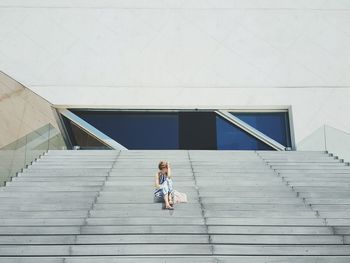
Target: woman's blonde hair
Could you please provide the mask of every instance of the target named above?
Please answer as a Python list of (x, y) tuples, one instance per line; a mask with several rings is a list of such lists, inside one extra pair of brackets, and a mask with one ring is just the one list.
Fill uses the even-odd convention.
[(159, 162), (158, 166), (159, 170), (164, 169), (162, 168), (167, 168), (168, 167), (167, 163), (168, 162), (163, 160)]

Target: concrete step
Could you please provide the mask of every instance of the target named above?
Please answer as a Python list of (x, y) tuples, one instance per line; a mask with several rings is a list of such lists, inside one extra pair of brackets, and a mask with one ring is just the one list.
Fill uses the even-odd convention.
[(263, 245), (221, 245), (193, 244), (189, 246), (186, 244), (163, 244), (163, 250), (160, 250), (157, 244), (118, 245), (104, 245), (76, 245), (72, 246), (66, 245), (28, 245), (24, 246), (16, 245), (0, 245), (0, 253), (4, 256), (15, 256), (19, 254), (26, 256), (39, 255), (43, 256), (52, 255), (80, 256), (87, 255), (113, 255), (117, 256), (132, 255), (161, 255), (165, 256), (170, 255), (227, 255), (297, 255), (313, 255), (317, 256), (322, 255), (349, 255), (350, 251), (350, 245), (271, 245), (267, 246)]
[(52, 181), (48, 182), (28, 181), (22, 181), (17, 180), (17, 181), (6, 182), (6, 186), (11, 187), (24, 187), (28, 188), (33, 187), (40, 187), (44, 188), (51, 187), (56, 187), (79, 186), (88, 186), (99, 187), (103, 185), (104, 181), (98, 181), (100, 182), (92, 181), (82, 181), (84, 180), (78, 181)]
[(205, 211), (204, 214), (207, 217), (261, 217), (282, 218), (314, 218), (316, 217), (315, 212), (309, 211), (308, 210), (302, 211), (285, 211), (267, 210), (263, 211), (249, 210), (237, 210), (233, 211)]
[[(26, 169), (0, 190), (0, 261), (12, 262), (72, 262), (165, 262), (182, 262), (274, 262), (348, 262), (350, 258), (350, 197), (348, 188), (350, 169), (338, 160), (322, 151), (314, 152), (231, 151), (173, 150), (166, 151), (158, 150), (102, 151), (88, 150), (84, 151), (50, 151)], [(154, 202), (153, 198), (155, 174), (159, 160), (170, 160), (175, 189), (187, 194), (188, 203), (175, 205), (175, 210), (163, 210), (164, 204)]]
[(24, 245), (28, 244), (32, 245), (59, 244), (127, 244), (169, 243), (174, 244), (192, 243), (203, 244), (208, 244), (210, 239), (211, 243), (222, 244), (288, 244), (343, 244), (342, 238), (340, 236), (328, 235), (319, 236), (319, 235), (266, 235), (210, 235), (197, 235), (175, 234), (170, 236), (157, 234), (151, 235), (141, 235), (135, 234), (133, 235), (69, 235), (35, 236), (31, 237), (25, 236), (0, 236), (0, 244), (13, 245), (20, 244)]
[[(198, 256), (194, 255), (186, 256), (177, 256), (167, 255), (166, 262), (173, 263), (191, 262), (198, 263), (215, 263), (219, 262), (224, 263), (230, 262), (247, 263), (285, 262), (306, 263), (349, 263), (350, 256), (296, 256), (232, 256), (228, 255), (222, 256)], [(137, 262), (154, 263), (164, 262), (164, 256), (122, 256), (124, 257), (116, 256), (84, 256), (52, 257), (15, 257), (0, 257), (0, 262), (11, 263), (35, 263), (39, 261), (43, 263), (80, 263), (84, 262), (89, 263), (135, 263)]]
[(285, 159), (277, 161), (262, 153), (262, 155), (266, 162), (282, 176), (295, 191), (299, 192), (299, 196), (304, 198), (305, 203), (309, 205), (312, 210), (317, 211), (319, 217), (324, 219), (327, 225), (332, 226), (336, 234), (346, 235), (348, 231), (350, 215), (350, 195), (348, 190), (350, 185), (349, 174), (350, 176), (350, 167), (341, 162), (337, 159), (330, 157), (328, 163), (324, 160), (321, 162), (307, 163), (294, 159)]
[(289, 182), (307, 182), (305, 183), (314, 182), (335, 182), (333, 181), (340, 182), (350, 182), (350, 178), (348, 175), (344, 176), (323, 176), (318, 177), (314, 176), (310, 177), (303, 177), (305, 178), (300, 177), (290, 176), (286, 176), (284, 175), (285, 180)]
[(317, 172), (321, 170), (325, 172), (330, 171), (335, 171), (333, 170), (340, 171), (350, 173), (350, 166), (342, 165), (323, 165), (325, 166), (317, 165), (302, 166), (298, 165), (289, 165), (283, 164), (285, 165), (277, 165), (273, 166), (273, 169), (285, 171), (294, 170), (303, 172), (309, 170), (313, 170), (313, 172), (317, 171)]
[(76, 210), (68, 211), (2, 211), (1, 214), (1, 219), (12, 218), (64, 218), (86, 218), (88, 215), (88, 211), (84, 210), (80, 210), (74, 209)]
[(56, 175), (64, 176), (65, 174), (68, 176), (74, 175), (77, 176), (81, 175), (88, 176), (92, 175), (99, 176), (102, 174), (105, 176), (110, 170), (110, 168), (86, 168), (82, 167), (75, 169), (72, 172), (72, 168), (66, 168), (58, 167), (53, 170), (47, 169), (39, 169), (41, 168), (26, 170), (18, 174), (25, 174), (26, 176), (34, 174), (34, 176), (43, 176), (41, 175), (50, 176), (58, 176)]

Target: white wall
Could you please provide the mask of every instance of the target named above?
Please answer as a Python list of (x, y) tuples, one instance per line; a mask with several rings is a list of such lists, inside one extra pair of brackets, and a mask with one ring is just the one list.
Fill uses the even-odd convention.
[(98, 1), (0, 0), (0, 69), (55, 104), (62, 105), (84, 105), (93, 106), (170, 108), (183, 107), (225, 107), (271, 105), (292, 105), (296, 143), (325, 123), (350, 132), (350, 107), (350, 1), (346, 0), (184, 0), (113, 0)]

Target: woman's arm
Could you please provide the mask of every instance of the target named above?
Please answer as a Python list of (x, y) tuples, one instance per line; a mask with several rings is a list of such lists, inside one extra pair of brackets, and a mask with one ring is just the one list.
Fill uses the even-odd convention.
[(167, 162), (168, 170), (167, 175), (168, 173), (168, 178), (171, 178), (171, 171), (170, 164), (171, 163)]
[(155, 176), (155, 186), (157, 189), (160, 188), (159, 181), (159, 176), (158, 171)]

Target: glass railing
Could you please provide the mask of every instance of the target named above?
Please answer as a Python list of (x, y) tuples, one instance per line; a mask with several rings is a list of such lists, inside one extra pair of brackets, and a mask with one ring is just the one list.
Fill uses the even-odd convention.
[(9, 181), (18, 172), (48, 150), (51, 149), (66, 149), (66, 145), (60, 132), (54, 114), (51, 104), (5, 74), (0, 71), (0, 186), (4, 185), (6, 181)]
[(323, 150), (333, 154), (346, 162), (350, 162), (350, 133), (343, 131), (333, 127), (326, 125), (324, 125), (318, 129), (313, 133), (297, 144), (297, 150)]

